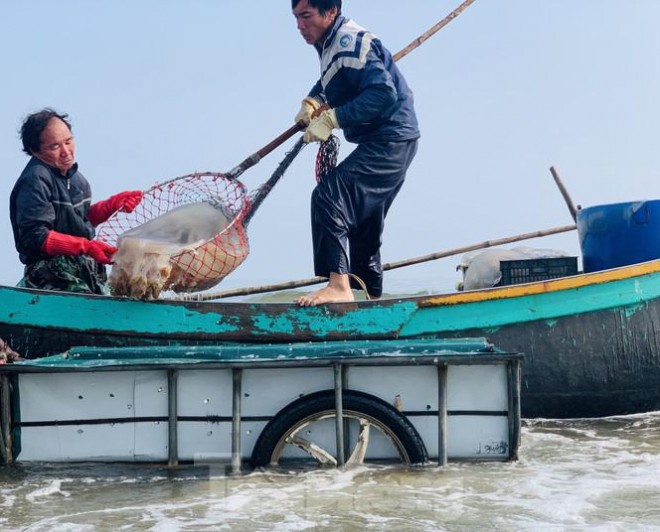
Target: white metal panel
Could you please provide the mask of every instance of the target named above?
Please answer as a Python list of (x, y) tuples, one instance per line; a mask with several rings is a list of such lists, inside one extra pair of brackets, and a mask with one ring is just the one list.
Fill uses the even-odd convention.
[(26, 422), (35, 421), (72, 420), (133, 417), (135, 372), (101, 372), (97, 373), (81, 373), (21, 374), (19, 379), (21, 421)]
[[(214, 423), (208, 422), (180, 422), (179, 426), (178, 439), (179, 446), (178, 451), (180, 460), (191, 460), (195, 462), (202, 462), (231, 463), (231, 422)], [(266, 425), (266, 421), (242, 421), (241, 426), (241, 454), (244, 459), (249, 459), (258, 436)]]
[(418, 411), (438, 410), (438, 372), (436, 366), (374, 366), (372, 367), (350, 367), (348, 374), (348, 388), (377, 396), (389, 404), (399, 403), (403, 410)]
[[(508, 420), (507, 416), (448, 416), (447, 429), (447, 453), (448, 459), (496, 459), (508, 457), (509, 445)], [(438, 455), (438, 420), (436, 416), (420, 417), (409, 417), (424, 442), (431, 460), (436, 460)]]
[[(167, 378), (165, 370), (153, 371), (141, 371), (53, 374), (25, 374), (20, 376), (21, 422), (121, 419), (133, 419), (137, 417), (167, 417)], [(20, 460), (33, 460), (74, 461), (85, 460), (131, 460), (135, 459), (147, 461), (159, 460), (167, 457), (167, 423), (156, 420), (142, 423), (121, 423), (65, 425), (46, 427), (22, 427), (21, 432), (22, 448)]]
[(202, 370), (180, 370), (178, 376), (178, 416), (232, 416), (232, 390), (233, 382), (231, 369), (216, 370), (212, 369)]
[(168, 447), (169, 441), (167, 421), (143, 421), (135, 424), (134, 437), (134, 457), (135, 461), (149, 462), (158, 461), (166, 461), (168, 458)]
[(267, 424), (267, 421), (244, 421), (242, 424), (241, 447), (243, 457), (248, 458), (250, 457), (255, 444), (259, 436)]
[[(436, 366), (416, 366), (384, 367), (353, 367), (349, 369), (348, 388), (373, 394), (391, 404), (398, 400), (404, 411), (438, 411), (438, 372)], [(506, 366), (501, 364), (493, 365), (457, 365), (448, 367), (447, 388), (447, 410), (471, 410), (508, 411), (508, 383)]]
[(449, 366), (447, 381), (447, 410), (474, 410), (497, 411), (508, 411), (508, 393), (507, 366), (503, 364), (493, 364), (489, 365), (465, 365)]
[[(23, 421), (44, 421), (52, 419), (95, 419), (125, 417), (167, 416), (167, 373), (163, 370), (152, 371), (110, 371), (94, 373), (42, 374), (24, 374), (20, 376), (21, 391), (25, 390), (28, 399), (21, 401)], [(31, 417), (40, 410), (41, 419)], [(44, 394), (50, 399), (44, 401)], [(35, 387), (34, 391), (28, 387)]]
[(213, 423), (209, 422), (189, 422), (185, 421), (179, 423), (178, 442), (178, 454), (180, 460), (207, 461), (231, 462), (231, 422)]
[(259, 369), (243, 370), (242, 402), (243, 416), (255, 416), (274, 415), (285, 406), (304, 395), (328, 389), (334, 390), (334, 371), (332, 367), (325, 368), (294, 368), (272, 369)]
[[(427, 450), (428, 455), (431, 460), (436, 460), (438, 455), (438, 419), (437, 415), (431, 415), (429, 416), (412, 416), (408, 418), (418, 432)], [(451, 458), (449, 454), (447, 458)]]
[(507, 416), (450, 416), (448, 420), (447, 433), (447, 452), (449, 457), (456, 458), (469, 458), (482, 459), (507, 458), (509, 451), (509, 428)]
[(82, 425), (38, 427), (24, 427), (21, 431), (21, 445), (22, 449), (18, 459), (22, 461), (95, 461), (110, 460), (133, 461), (134, 452), (134, 423), (120, 423), (112, 425)]
[[(154, 370), (136, 372), (134, 379), (134, 417), (167, 417), (168, 413), (168, 382), (166, 370)], [(115, 372), (105, 373), (111, 375), (115, 375)]]

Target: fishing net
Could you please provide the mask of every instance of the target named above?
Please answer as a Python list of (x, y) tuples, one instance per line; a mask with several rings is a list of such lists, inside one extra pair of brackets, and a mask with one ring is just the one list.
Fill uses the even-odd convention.
[[(216, 285), (241, 264), (249, 254), (249, 243), (246, 228), (254, 213), (305, 145), (301, 139), (290, 150), (270, 178), (250, 194), (241, 182), (228, 174), (210, 172), (189, 174), (155, 186), (144, 193), (142, 201), (132, 213), (118, 212), (98, 228), (98, 238), (118, 247), (109, 278), (109, 285), (113, 295), (146, 300), (156, 299), (165, 291), (184, 293), (204, 291)], [(321, 145), (316, 158), (317, 181), (336, 165), (339, 140), (333, 136)]]
[(243, 184), (220, 173), (193, 173), (156, 186), (144, 193), (143, 200), (132, 213), (118, 212), (99, 228), (98, 238), (118, 247), (109, 279), (109, 284), (113, 295), (130, 297), (136, 299), (157, 299), (162, 291), (189, 292), (205, 290), (215, 285), (244, 261), (249, 252), (248, 238), (242, 219), (250, 204), (247, 192)]
[(317, 154), (315, 166), (315, 173), (317, 182), (319, 182), (330, 172), (336, 167), (340, 144), (339, 138), (334, 135), (330, 135), (326, 141), (321, 142)]

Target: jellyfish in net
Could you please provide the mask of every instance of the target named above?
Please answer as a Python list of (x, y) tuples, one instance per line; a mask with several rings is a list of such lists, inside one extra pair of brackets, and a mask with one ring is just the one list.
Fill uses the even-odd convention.
[(218, 173), (197, 173), (177, 178), (146, 191), (140, 205), (131, 213), (118, 212), (100, 227), (96, 237), (119, 247), (109, 277), (109, 285), (113, 295), (145, 300), (157, 299), (165, 290), (180, 293), (203, 291), (216, 285), (243, 262), (249, 253), (249, 245), (243, 219), (250, 203), (245, 187), (241, 182)]

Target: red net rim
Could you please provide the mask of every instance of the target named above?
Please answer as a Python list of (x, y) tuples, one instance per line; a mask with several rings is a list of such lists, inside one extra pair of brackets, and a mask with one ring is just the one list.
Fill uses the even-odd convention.
[[(221, 240), (224, 234), (235, 229), (236, 225), (241, 223), (251, 204), (247, 188), (240, 180), (229, 178), (224, 173), (210, 172), (195, 172), (155, 185), (143, 193), (143, 200), (132, 213), (117, 212), (97, 228), (97, 238), (115, 246), (122, 234), (167, 213), (177, 207), (193, 203), (208, 202), (219, 208), (228, 221), (227, 225), (220, 233), (198, 245), (196, 249)], [(190, 252), (190, 250), (186, 250), (171, 256), (173, 260), (180, 256)]]

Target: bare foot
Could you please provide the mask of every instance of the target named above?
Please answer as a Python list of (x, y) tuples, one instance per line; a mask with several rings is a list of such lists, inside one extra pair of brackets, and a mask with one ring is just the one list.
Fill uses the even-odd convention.
[(347, 302), (354, 301), (354, 295), (350, 287), (349, 279), (347, 274), (342, 274), (331, 272), (329, 276), (329, 282), (326, 287), (310, 294), (304, 295), (294, 301), (301, 306), (314, 306), (326, 303), (343, 302)]
[(354, 295), (351, 289), (346, 290), (338, 289), (329, 285), (324, 288), (312, 293), (299, 297), (294, 301), (301, 306), (315, 306), (326, 303), (345, 302), (349, 302), (354, 301)]

